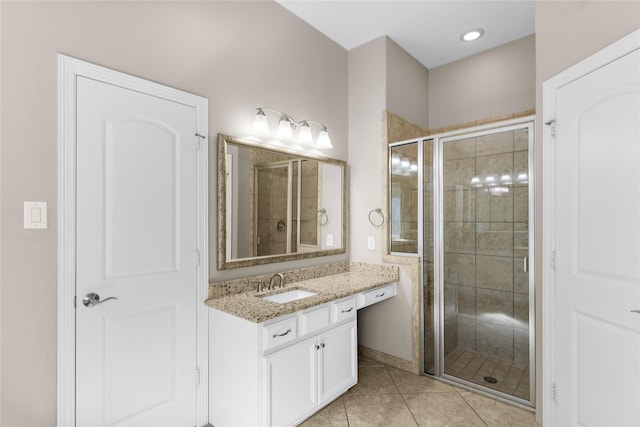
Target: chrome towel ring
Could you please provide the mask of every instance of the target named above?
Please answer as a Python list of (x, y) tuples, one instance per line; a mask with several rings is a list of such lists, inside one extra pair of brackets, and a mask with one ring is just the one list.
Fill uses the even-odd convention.
[[(378, 227), (382, 226), (385, 220), (384, 214), (383, 214), (381, 209), (379, 208), (375, 208), (377, 209), (372, 209), (369, 213), (369, 221), (374, 227)], [(372, 219), (372, 215), (373, 213), (377, 213), (380, 218), (379, 217), (379, 222)]]
[(329, 219), (325, 208), (318, 210), (319, 216), (319, 223), (321, 226), (326, 225), (329, 221)]

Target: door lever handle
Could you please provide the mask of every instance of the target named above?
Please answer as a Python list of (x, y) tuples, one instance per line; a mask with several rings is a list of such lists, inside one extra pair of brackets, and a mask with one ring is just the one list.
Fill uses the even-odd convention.
[(633, 313), (637, 313), (640, 314), (640, 309), (635, 309), (630, 311)]
[(101, 300), (99, 295), (96, 293), (88, 293), (83, 297), (82, 301), (84, 306), (88, 307), (92, 307), (107, 301), (110, 300), (116, 300), (119, 298), (115, 297), (108, 297), (102, 300)]

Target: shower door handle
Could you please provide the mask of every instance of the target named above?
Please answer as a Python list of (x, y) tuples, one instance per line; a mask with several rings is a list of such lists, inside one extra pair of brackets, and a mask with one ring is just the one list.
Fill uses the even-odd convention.
[(523, 260), (523, 269), (525, 273), (528, 273), (529, 267), (529, 261), (528, 257), (524, 257)]

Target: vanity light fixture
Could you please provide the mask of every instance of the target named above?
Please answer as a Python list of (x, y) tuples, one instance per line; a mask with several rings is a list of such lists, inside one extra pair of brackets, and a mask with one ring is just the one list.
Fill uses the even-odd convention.
[[(280, 118), (277, 133), (278, 138), (289, 140), (293, 139), (293, 132), (298, 129), (297, 142), (302, 145), (309, 146), (320, 149), (333, 149), (327, 127), (323, 124), (317, 121), (311, 120), (305, 120), (297, 121), (289, 115), (278, 110), (264, 107), (257, 108), (253, 126), (254, 131), (261, 134), (269, 134), (269, 126), (267, 117), (265, 112), (272, 112), (280, 115)], [(310, 124), (316, 124), (320, 128), (316, 142), (313, 145), (313, 137)]]
[(460, 40), (467, 42), (475, 41), (476, 40), (483, 36), (484, 32), (484, 30), (480, 28), (475, 29), (464, 32), (460, 37)]

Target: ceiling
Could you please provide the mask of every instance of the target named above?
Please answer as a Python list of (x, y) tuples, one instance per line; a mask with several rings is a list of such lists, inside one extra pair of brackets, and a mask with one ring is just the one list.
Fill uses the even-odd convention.
[[(524, 0), (483, 1), (479, 0), (464, 1), (450, 0), (443, 1), (429, 0), (404, 1), (400, 0), (356, 1), (316, 0), (276, 0), (280, 4), (349, 51), (378, 37), (386, 35), (429, 69), (446, 64), (534, 33), (534, 15), (535, 1)], [(463, 32), (480, 27), (485, 32), (483, 37), (473, 42), (461, 42), (460, 37)]]

